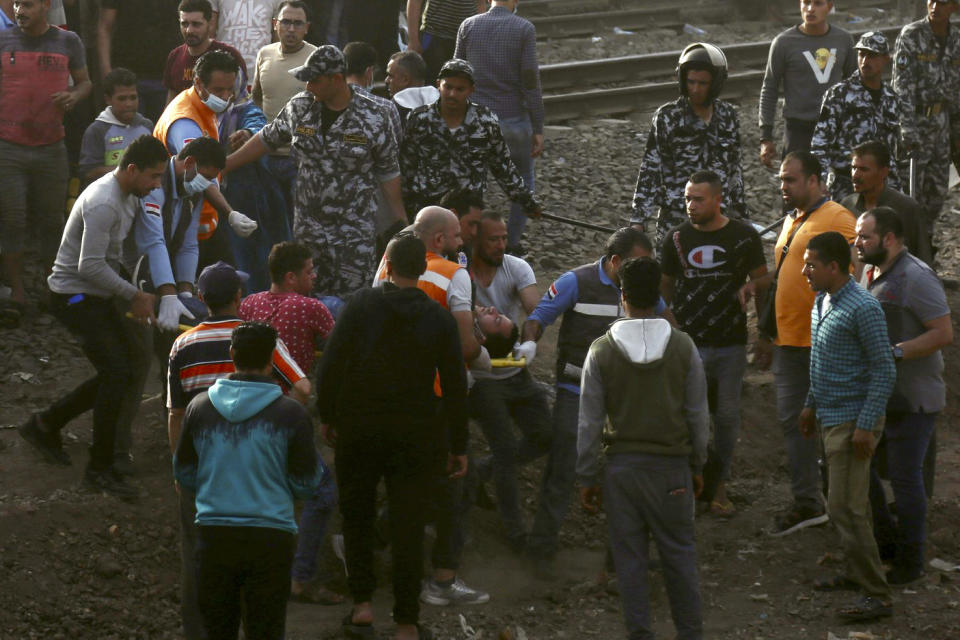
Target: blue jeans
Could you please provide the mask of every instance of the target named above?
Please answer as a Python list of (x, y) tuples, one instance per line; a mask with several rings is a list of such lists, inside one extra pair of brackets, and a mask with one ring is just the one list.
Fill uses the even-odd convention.
[(608, 456), (603, 493), (609, 529), (610, 541), (629, 640), (653, 640), (655, 636), (650, 626), (648, 565), (650, 538), (656, 543), (663, 568), (663, 575), (678, 640), (701, 640), (703, 636), (701, 602), (694, 533), (694, 496), (691, 471), (686, 456), (666, 456), (637, 453), (622, 453)]
[(714, 425), (714, 448), (721, 465), (721, 479), (725, 481), (729, 480), (731, 463), (740, 428), (741, 389), (746, 366), (746, 345), (732, 345), (721, 347), (697, 347), (705, 370), (708, 387), (715, 389), (715, 406), (711, 407)]
[(879, 544), (896, 543), (896, 564), (908, 570), (923, 569), (925, 549), (927, 500), (923, 482), (923, 462), (935, 427), (936, 413), (928, 414), (923, 412), (887, 414), (884, 432), (887, 468), (896, 503), (896, 519), (890, 513), (877, 469), (877, 457), (871, 466), (870, 495), (874, 526), (874, 534)]
[(803, 437), (799, 430), (798, 419), (804, 406), (809, 387), (809, 369), (810, 347), (787, 347), (775, 345), (773, 353), (773, 367), (777, 406), (777, 418), (784, 435), (791, 477), (791, 486), (795, 504), (816, 509), (822, 505), (819, 471), (819, 451), (816, 439)]
[(302, 583), (310, 582), (316, 577), (317, 569), (316, 561), (319, 548), (325, 536), (328, 522), (337, 504), (337, 486), (333, 475), (329, 470), (325, 470), (323, 478), (311, 498), (304, 502), (300, 518), (298, 537), (290, 577), (295, 581)]
[[(485, 379), (477, 380), (469, 396), (470, 414), (479, 422), (492, 454), (492, 474), (496, 490), (497, 500), (506, 535), (511, 541), (520, 540), (525, 536), (519, 497), (518, 467), (546, 454), (550, 450), (551, 428), (548, 403), (545, 394), (527, 370), (523, 369), (520, 373), (503, 380)], [(523, 435), (520, 441), (515, 437), (513, 427), (514, 422)]]
[(286, 227), (284, 235), (284, 239), (288, 241), (292, 239), (293, 215), (294, 210), (298, 168), (296, 161), (289, 156), (269, 155), (265, 157), (266, 169), (278, 184), (283, 196), (286, 207), (284, 212), (286, 219)]
[(268, 170), (266, 162), (262, 159), (231, 172), (224, 188), (224, 195), (234, 208), (257, 222), (259, 227), (248, 237), (242, 238), (235, 233), (227, 221), (221, 217), (220, 225), (225, 227), (237, 268), (248, 273), (250, 277), (246, 285), (246, 294), (270, 289), (271, 282), (267, 266), (269, 253), (274, 244), (290, 239), (290, 229), (285, 208), (285, 198), (280, 185)]
[[(531, 156), (533, 131), (529, 116), (500, 119), (500, 126), (502, 134), (510, 152), (511, 158), (524, 182), (527, 189), (533, 192), (534, 188), (534, 173), (533, 160)], [(527, 220), (527, 216), (523, 205), (517, 202), (512, 202), (508, 223), (508, 247), (515, 247), (520, 244), (521, 239)]]
[(143, 78), (138, 81), (137, 87), (139, 104), (138, 111), (144, 116), (153, 122), (157, 122), (166, 107), (167, 88), (165, 87), (161, 78)]
[(579, 395), (567, 389), (558, 387), (553, 412), (553, 438), (539, 494), (538, 507), (528, 542), (528, 549), (536, 555), (549, 557), (556, 553), (558, 546), (558, 534), (569, 507), (570, 497), (574, 486), (577, 449)]

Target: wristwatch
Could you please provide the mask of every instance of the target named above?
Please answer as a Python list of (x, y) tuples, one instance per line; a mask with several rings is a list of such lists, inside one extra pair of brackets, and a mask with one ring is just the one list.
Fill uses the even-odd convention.
[(895, 362), (899, 362), (903, 360), (904, 354), (902, 347), (895, 345), (892, 348), (892, 352)]

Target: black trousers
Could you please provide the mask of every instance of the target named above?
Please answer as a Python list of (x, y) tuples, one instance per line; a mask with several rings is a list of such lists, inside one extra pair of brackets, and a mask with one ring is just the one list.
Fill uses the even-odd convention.
[(390, 515), (389, 528), (393, 564), (394, 620), (397, 624), (416, 624), (419, 616), (419, 597), (423, 565), (423, 533), (426, 511), (433, 495), (437, 441), (435, 424), (429, 423), (338, 425), (338, 438), (335, 461), (339, 488), (349, 586), (354, 602), (369, 602), (376, 587), (373, 565), (374, 533), (377, 487), (381, 478), (385, 481)]
[(817, 122), (815, 121), (807, 121), (790, 118), (786, 118), (785, 123), (783, 150), (784, 156), (793, 151), (809, 151)]
[(96, 370), (96, 374), (62, 397), (41, 414), (41, 419), (49, 429), (59, 431), (72, 419), (89, 410), (93, 410), (93, 441), (90, 450), (90, 468), (98, 471), (108, 469), (113, 463), (116, 430), (123, 402), (132, 393), (137, 393), (131, 364), (134, 348), (122, 324), (123, 319), (114, 299), (84, 295), (72, 296), (53, 293), (51, 297), (51, 313), (65, 325), (78, 341), (84, 353)]
[(294, 535), (278, 529), (259, 527), (199, 526), (197, 530), (196, 552), (198, 605), (209, 640), (237, 640), (242, 611), (245, 611), (244, 629), (246, 640), (284, 640), (286, 607), (290, 591), (290, 577), (294, 548)]

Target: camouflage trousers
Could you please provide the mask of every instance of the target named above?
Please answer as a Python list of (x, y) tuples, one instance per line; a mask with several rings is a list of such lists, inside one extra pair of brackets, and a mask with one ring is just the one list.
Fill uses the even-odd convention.
[(346, 300), (357, 290), (371, 285), (375, 268), (375, 230), (372, 224), (351, 224), (346, 220), (324, 224), (316, 219), (304, 220), (299, 214), (295, 217), (294, 230), (294, 239), (308, 248), (312, 255), (317, 275), (314, 290), (319, 294), (336, 296)]
[[(928, 232), (933, 239), (933, 227), (942, 209), (949, 187), (949, 173), (951, 158), (949, 121), (946, 112), (926, 119), (919, 131), (919, 143), (912, 155), (914, 166), (914, 192), (908, 193), (924, 207)], [(910, 166), (911, 158), (900, 159), (898, 168), (904, 192), (910, 192)]]

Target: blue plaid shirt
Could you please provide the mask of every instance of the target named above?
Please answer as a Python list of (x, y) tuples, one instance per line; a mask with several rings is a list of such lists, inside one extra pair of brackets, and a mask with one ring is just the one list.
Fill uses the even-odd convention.
[(475, 92), (470, 99), (493, 110), (500, 119), (511, 119), (529, 116), (535, 135), (543, 132), (544, 109), (542, 100), (536, 49), (536, 32), (532, 23), (502, 6), (495, 6), (485, 13), (468, 18), (460, 25), (453, 57), (469, 60), (475, 71)]
[(811, 314), (810, 389), (805, 406), (815, 408), (819, 422), (825, 428), (853, 421), (858, 429), (873, 431), (884, 414), (888, 398), (895, 384), (896, 372), (883, 311), (877, 300), (850, 278), (849, 282), (831, 296), (831, 306), (822, 314), (825, 292), (818, 293)]

